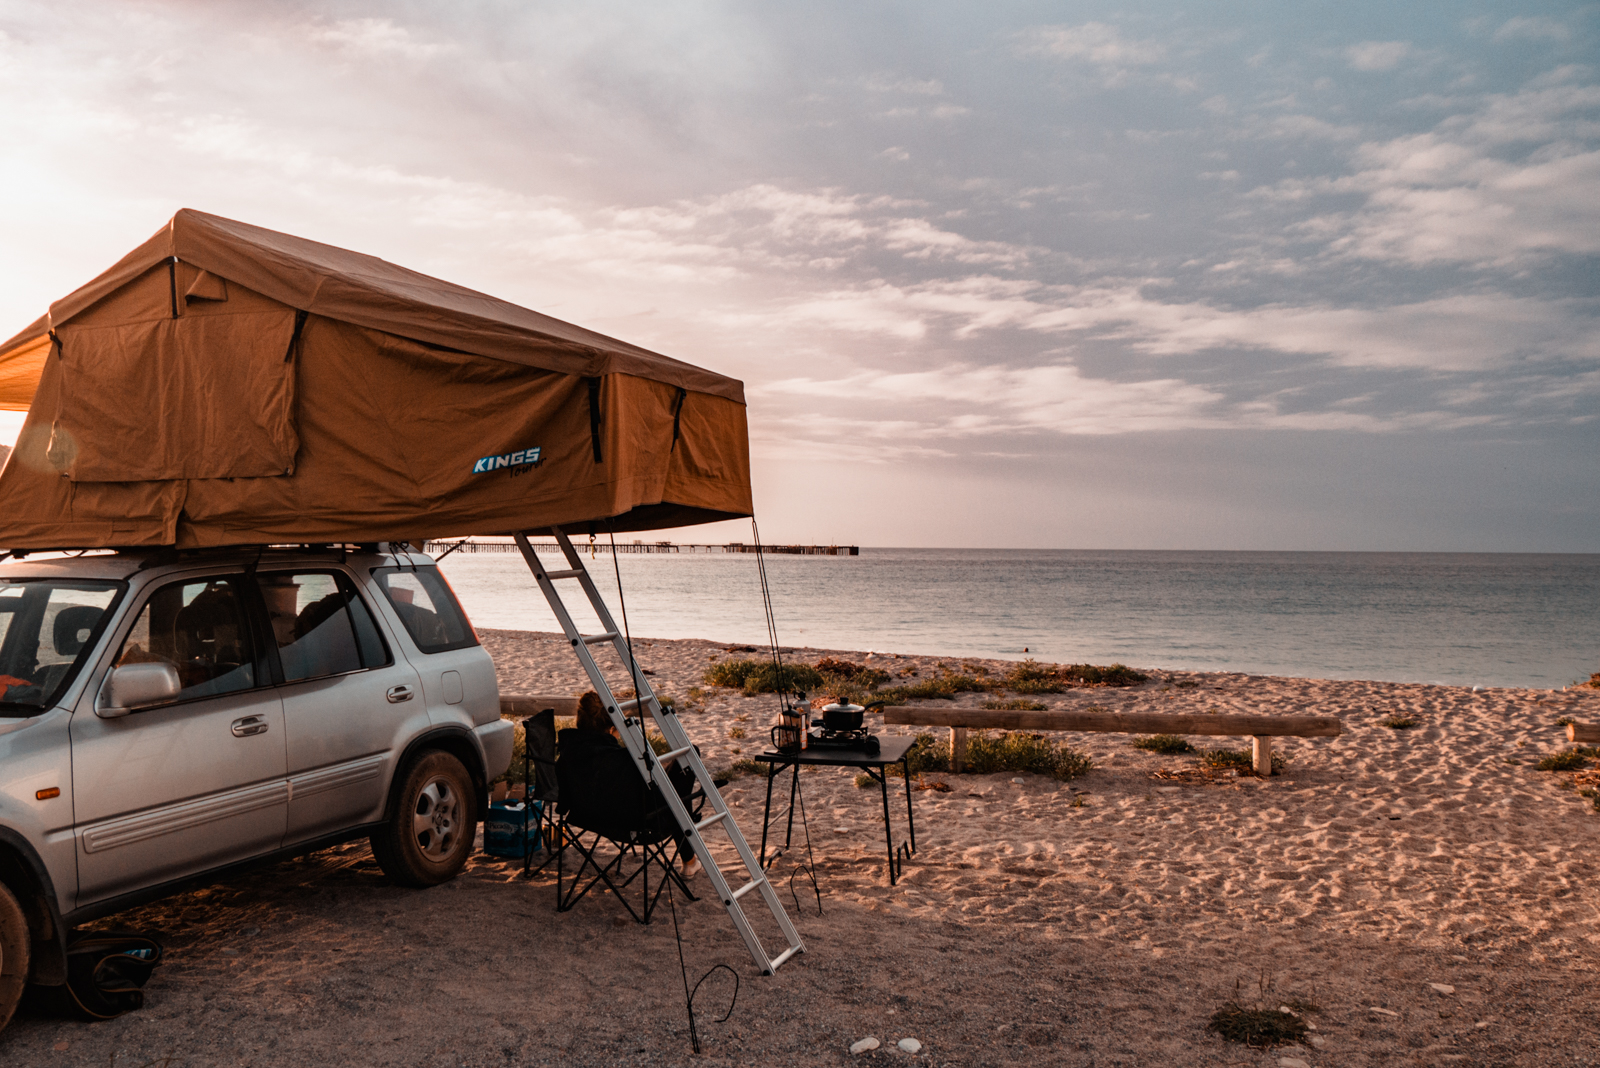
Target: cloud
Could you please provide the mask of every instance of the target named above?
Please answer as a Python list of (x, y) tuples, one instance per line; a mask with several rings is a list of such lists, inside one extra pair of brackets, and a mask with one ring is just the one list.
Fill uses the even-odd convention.
[[(1350, 174), (1303, 179), (1293, 178), (1251, 191), (1252, 198), (1288, 204), (1360, 197), (1357, 208), (1308, 214), (1292, 225), (1293, 231), (1341, 256), (1414, 265), (1461, 263), (1479, 270), (1519, 266), (1554, 255), (1585, 256), (1600, 251), (1600, 125), (1592, 116), (1600, 106), (1600, 86), (1567, 83), (1554, 72), (1519, 92), (1485, 95), (1474, 109), (1449, 116), (1430, 131), (1359, 144), (1352, 153)], [(1529, 143), (1544, 146), (1531, 154), (1516, 151)]]
[(1166, 55), (1166, 48), (1157, 42), (1125, 39), (1116, 27), (1098, 22), (1090, 22), (1077, 26), (1040, 26), (1027, 31), (1023, 36), (1025, 50), (1065, 59), (1083, 60), (1101, 67), (1118, 68), (1159, 63)]
[(1394, 41), (1367, 41), (1345, 48), (1345, 55), (1348, 63), (1354, 69), (1362, 71), (1386, 71), (1396, 68), (1412, 51), (1412, 46), (1408, 42)]
[(1495, 40), (1522, 39), (1561, 41), (1568, 41), (1571, 36), (1570, 30), (1561, 22), (1545, 16), (1513, 16), (1498, 28), (1493, 36)]
[(385, 58), (428, 59), (455, 49), (454, 45), (423, 40), (411, 30), (385, 18), (361, 18), (314, 26), (307, 33), (309, 40), (368, 58)]

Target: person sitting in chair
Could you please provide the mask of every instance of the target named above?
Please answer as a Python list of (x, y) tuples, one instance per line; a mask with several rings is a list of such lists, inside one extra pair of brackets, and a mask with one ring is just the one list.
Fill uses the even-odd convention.
[[(651, 829), (672, 835), (684, 860), (683, 877), (692, 877), (699, 865), (681, 829), (655, 787), (628, 767), (632, 758), (620, 759), (617, 751), (626, 752), (617, 731), (596, 692), (589, 691), (580, 696), (575, 727), (559, 731), (557, 768), (562, 806), (574, 815), (574, 822), (617, 838), (625, 836), (610, 829), (623, 830), (648, 816)], [(674, 761), (667, 765), (668, 776), (687, 807), (695, 783), (691, 772)]]

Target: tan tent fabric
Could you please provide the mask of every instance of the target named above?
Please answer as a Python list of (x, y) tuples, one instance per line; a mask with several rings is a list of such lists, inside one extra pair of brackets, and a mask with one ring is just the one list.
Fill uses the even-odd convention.
[[(738, 517), (751, 513), (747, 432), (741, 383), (355, 253), (185, 211), (163, 232), (88, 286), (53, 306), (49, 317), (0, 348), (0, 401), (13, 402), (33, 372), (28, 419), (0, 478), (0, 546), (23, 549), (128, 545), (200, 545), (398, 540), (550, 528), (642, 530)], [(164, 251), (201, 248), (204, 263)]]

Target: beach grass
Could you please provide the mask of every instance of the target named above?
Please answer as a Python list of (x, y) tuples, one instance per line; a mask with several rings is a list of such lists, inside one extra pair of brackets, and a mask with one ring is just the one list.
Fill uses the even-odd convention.
[(889, 687), (872, 692), (871, 700), (889, 705), (901, 704), (913, 700), (952, 700), (959, 692), (990, 692), (1000, 688), (996, 684), (968, 675), (947, 670), (937, 676), (912, 683)]
[[(1232, 749), (1217, 748), (1204, 751), (1200, 758), (1202, 764), (1213, 769), (1233, 769), (1245, 774), (1253, 772), (1253, 760), (1250, 748)], [(1286, 766), (1286, 760), (1280, 753), (1274, 752), (1271, 757), (1274, 774)]]
[(1058, 665), (1054, 664), (1041, 664), (1030, 658), (1013, 666), (1005, 680), (1006, 688), (1018, 693), (1057, 693), (1069, 686), (1110, 686), (1119, 687), (1136, 685), (1147, 680), (1148, 676), (1121, 664), (1102, 666), (1087, 664)]
[(1381, 721), (1382, 725), (1388, 728), (1396, 730), (1401, 730), (1410, 729), (1416, 726), (1416, 720), (1410, 716), (1392, 715)]
[(1581, 747), (1576, 747), (1543, 758), (1536, 765), (1537, 770), (1555, 772), (1574, 771), (1581, 770), (1586, 767), (1588, 759), (1594, 754), (1594, 750)]
[(1042, 703), (1024, 698), (1012, 698), (1014, 699), (994, 700), (983, 701), (981, 707), (986, 710), (1016, 710), (1039, 711), (1048, 710), (1048, 706)]
[(1166, 734), (1158, 734), (1150, 736), (1137, 737), (1130, 744), (1135, 748), (1149, 751), (1164, 755), (1175, 755), (1193, 752), (1195, 747), (1181, 736)]
[[(1068, 781), (1083, 775), (1093, 768), (1093, 761), (1085, 754), (1064, 743), (1052, 742), (1042, 735), (1019, 731), (1000, 732), (974, 731), (968, 735), (965, 774), (1025, 773), (1038, 774), (1062, 781)], [(924, 773), (948, 773), (950, 769), (950, 743), (930, 733), (919, 734), (906, 757), (913, 777)], [(904, 774), (900, 764), (886, 766), (886, 772), (892, 776)], [(858, 776), (857, 786), (864, 777), (870, 785), (870, 777)]]
[(804, 664), (792, 664), (776, 665), (768, 660), (745, 659), (724, 661), (712, 665), (705, 673), (703, 681), (709, 685), (728, 688), (740, 688), (748, 696), (776, 692), (799, 693), (808, 692), (822, 686), (823, 676), (812, 666)]

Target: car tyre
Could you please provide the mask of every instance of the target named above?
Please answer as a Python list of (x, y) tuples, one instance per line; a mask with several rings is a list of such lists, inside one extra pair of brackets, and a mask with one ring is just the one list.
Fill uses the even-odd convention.
[(5, 1028), (22, 997), (30, 970), (31, 954), (31, 941), (26, 917), (13, 895), (7, 887), (0, 885), (0, 1029)]
[(476, 829), (476, 796), (470, 776), (460, 760), (447, 752), (431, 751), (408, 766), (390, 816), (383, 828), (371, 836), (372, 853), (383, 871), (398, 884), (419, 888), (436, 885), (454, 878), (463, 867), (472, 848)]

